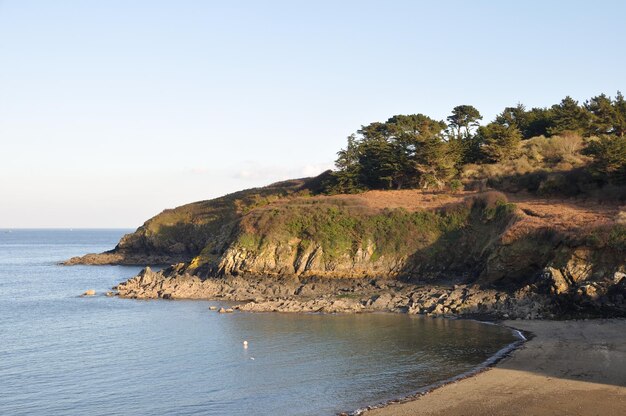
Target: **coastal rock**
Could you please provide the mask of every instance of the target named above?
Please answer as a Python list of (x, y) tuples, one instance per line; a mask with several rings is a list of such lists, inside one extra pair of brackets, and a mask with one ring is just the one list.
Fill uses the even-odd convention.
[(543, 294), (531, 292), (527, 288), (512, 292), (483, 288), (473, 285), (456, 284), (456, 287), (418, 287), (412, 284), (395, 281), (379, 282), (374, 286), (355, 279), (331, 279), (319, 278), (295, 279), (289, 278), (228, 276), (223, 278), (209, 278), (203, 279), (174, 271), (170, 275), (167, 269), (156, 273), (147, 268), (135, 277), (117, 286), (120, 297), (139, 298), (178, 298), (220, 300), (243, 302), (234, 308), (222, 308), (221, 313), (228, 313), (228, 309), (237, 309), (250, 312), (269, 312), (358, 313), (362, 312), (387, 311), (415, 314), (429, 314), (433, 316), (455, 316), (478, 317), (482, 319), (500, 318), (507, 314), (510, 318), (537, 318), (554, 313), (551, 297)]
[(96, 291), (92, 289), (90, 289), (86, 291), (83, 294), (83, 296), (94, 296), (96, 295)]
[(570, 284), (561, 271), (552, 267), (547, 267), (543, 273), (543, 279), (549, 283), (550, 287), (550, 293), (558, 295), (566, 292), (570, 289)]
[(392, 295), (388, 293), (383, 293), (382, 295), (376, 296), (370, 306), (371, 306), (372, 309), (377, 309), (382, 310), (391, 309), (392, 305)]

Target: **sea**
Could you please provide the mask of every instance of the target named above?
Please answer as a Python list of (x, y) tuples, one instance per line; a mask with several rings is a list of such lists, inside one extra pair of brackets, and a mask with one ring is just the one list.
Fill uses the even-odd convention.
[[(105, 296), (105, 291), (140, 272), (140, 267), (116, 266), (63, 266), (58, 263), (76, 255), (112, 249), (122, 235), (132, 230), (0, 229), (0, 415), (336, 415), (408, 395), (428, 386), (472, 370), (517, 339), (509, 329), (467, 320), (447, 320), (397, 314), (377, 313), (344, 315), (316, 314), (248, 313), (219, 314), (208, 307), (224, 305), (214, 301), (155, 300), (131, 300)], [(97, 296), (81, 297), (87, 289), (96, 289)]]

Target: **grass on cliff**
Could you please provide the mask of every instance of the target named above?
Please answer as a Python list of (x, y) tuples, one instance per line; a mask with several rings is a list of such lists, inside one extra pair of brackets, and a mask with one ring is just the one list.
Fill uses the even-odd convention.
[(487, 222), (511, 213), (513, 208), (502, 194), (491, 192), (461, 204), (453, 204), (442, 209), (429, 211), (424, 210), (410, 211), (402, 208), (373, 210), (363, 205), (350, 204), (343, 200), (332, 197), (307, 201), (301, 198), (297, 203), (279, 204), (263, 209), (253, 211), (243, 219), (242, 226), (243, 232), (239, 235), (237, 244), (247, 250), (262, 250), (267, 244), (298, 244), (300, 250), (308, 250), (312, 245), (322, 249), (326, 258), (333, 259), (346, 255), (352, 256), (360, 251), (369, 251), (373, 260), (388, 255), (394, 258), (410, 255), (417, 249), (423, 248), (431, 244), (442, 236), (461, 230), (471, 222), (472, 216), (478, 215), (481, 220)]

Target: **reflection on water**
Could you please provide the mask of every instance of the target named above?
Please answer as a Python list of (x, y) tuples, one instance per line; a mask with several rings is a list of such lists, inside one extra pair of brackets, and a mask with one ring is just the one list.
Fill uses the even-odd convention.
[[(122, 231), (18, 231), (0, 234), (0, 331), (3, 341), (0, 345), (0, 408), (3, 414), (124, 415), (144, 414), (161, 415), (179, 414), (226, 415), (323, 415), (356, 408), (413, 392), (418, 388), (468, 370), (515, 339), (509, 330), (477, 323), (386, 314), (351, 315), (235, 314), (222, 315), (208, 310), (210, 302), (192, 301), (135, 301), (104, 297), (84, 298), (75, 296), (91, 287), (101, 292), (139, 271), (130, 267), (64, 267), (55, 265), (55, 261), (85, 252), (101, 251), (114, 245)], [(249, 348), (243, 349), (243, 340), (249, 341)]]

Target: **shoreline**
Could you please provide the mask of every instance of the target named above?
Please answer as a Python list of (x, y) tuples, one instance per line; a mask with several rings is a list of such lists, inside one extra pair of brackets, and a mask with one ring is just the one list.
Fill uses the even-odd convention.
[(458, 376), (424, 392), (409, 396), (403, 399), (355, 411), (354, 415), (378, 416), (441, 415), (452, 416), (492, 414), (497, 415), (532, 414), (542, 416), (553, 415), (626, 414), (626, 320), (618, 318), (608, 319), (565, 321), (536, 320), (532, 321), (504, 321), (503, 325), (514, 330), (532, 334), (531, 338), (504, 356), (494, 365), (478, 369), (465, 377)]
[[(368, 414), (372, 410), (382, 409), (399, 404), (413, 402), (430, 393), (447, 385), (461, 381), (478, 375), (490, 369), (504, 359), (508, 357), (527, 342), (535, 336), (531, 333), (522, 331), (507, 325), (500, 323), (463, 318), (452, 318), (456, 319), (472, 320), (485, 325), (497, 325), (508, 329), (512, 331), (518, 339), (502, 348), (493, 355), (475, 367), (467, 371), (438, 382), (432, 383), (421, 388), (412, 393), (402, 397), (390, 399), (380, 403), (357, 409), (351, 412), (346, 412), (340, 413), (340, 415), (353, 416), (359, 416)], [(446, 320), (451, 318), (442, 318)]]
[(136, 276), (113, 287), (119, 297), (142, 299), (188, 299), (223, 300), (239, 302), (238, 310), (254, 312), (344, 312), (355, 313), (373, 311), (399, 312), (426, 316), (461, 317), (479, 320), (497, 320), (519, 318), (533, 319), (554, 317), (557, 312), (548, 295), (533, 292), (529, 286), (512, 291), (485, 287), (474, 284), (450, 284), (430, 282), (411, 283), (395, 280), (373, 279), (352, 279), (234, 276), (204, 279), (181, 272), (174, 268), (156, 272), (147, 267)]

